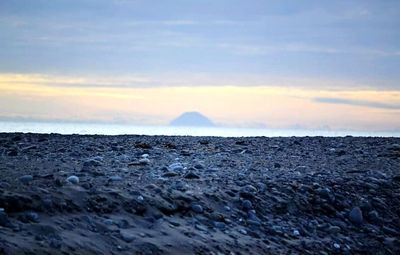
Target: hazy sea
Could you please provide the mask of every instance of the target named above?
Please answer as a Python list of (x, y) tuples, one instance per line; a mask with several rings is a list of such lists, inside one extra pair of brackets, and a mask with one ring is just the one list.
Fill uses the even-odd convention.
[(400, 132), (371, 132), (318, 130), (296, 129), (276, 129), (238, 128), (216, 127), (194, 127), (160, 126), (139, 126), (123, 124), (109, 124), (87, 123), (65, 123), (43, 122), (22, 122), (0, 121), (0, 132), (48, 133), (71, 134), (88, 134), (111, 135), (121, 135), (125, 134), (140, 135), (152, 135), (205, 136), (238, 137), (255, 137), (259, 136), (274, 137), (301, 136), (361, 136), (396, 137), (400, 137)]

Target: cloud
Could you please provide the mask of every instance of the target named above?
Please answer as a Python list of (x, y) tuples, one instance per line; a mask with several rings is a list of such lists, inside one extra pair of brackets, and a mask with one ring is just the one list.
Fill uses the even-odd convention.
[(313, 101), (320, 103), (338, 104), (355, 106), (359, 106), (373, 108), (385, 109), (394, 110), (400, 110), (400, 104), (394, 104), (390, 103), (380, 102), (365, 100), (348, 99), (344, 98), (326, 97), (315, 97), (317, 98), (313, 98)]

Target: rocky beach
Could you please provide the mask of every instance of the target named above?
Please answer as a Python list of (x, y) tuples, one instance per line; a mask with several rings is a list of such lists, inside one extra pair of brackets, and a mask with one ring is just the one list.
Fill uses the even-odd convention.
[(337, 137), (235, 138), (170, 136), (112, 136), (0, 133), (0, 254), (230, 254), (400, 254), (400, 138)]

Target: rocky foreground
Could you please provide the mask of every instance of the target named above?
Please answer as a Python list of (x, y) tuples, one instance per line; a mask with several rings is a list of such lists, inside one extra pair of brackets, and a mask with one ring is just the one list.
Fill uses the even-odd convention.
[(4, 134), (0, 135), (0, 254), (321, 254), (400, 254), (400, 138), (359, 138), (355, 137), (335, 138), (310, 137), (300, 138), (239, 138), (139, 136), (98, 136), (23, 134)]

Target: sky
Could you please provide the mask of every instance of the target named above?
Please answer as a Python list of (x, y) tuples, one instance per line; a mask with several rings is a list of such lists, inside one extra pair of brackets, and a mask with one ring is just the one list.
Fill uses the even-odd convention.
[(0, 0), (0, 120), (29, 120), (128, 123), (140, 125), (164, 125), (183, 112), (199, 111), (221, 126), (284, 128), (318, 128), (362, 130), (400, 130), (400, 24), (400, 0), (295, 1), (240, 0), (78, 0)]

